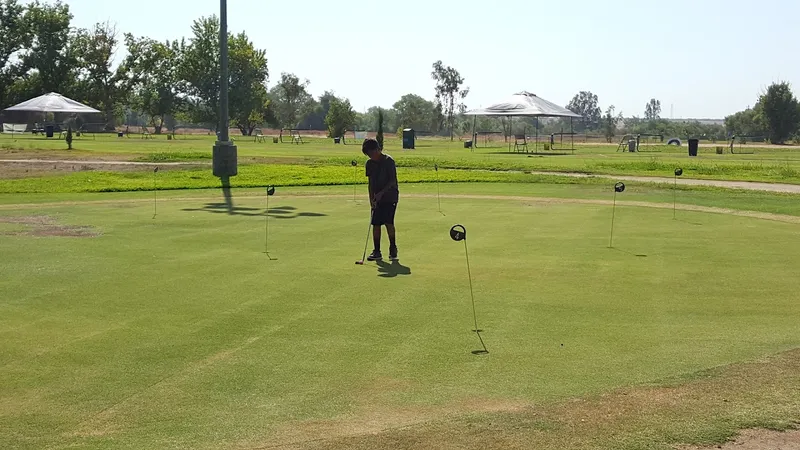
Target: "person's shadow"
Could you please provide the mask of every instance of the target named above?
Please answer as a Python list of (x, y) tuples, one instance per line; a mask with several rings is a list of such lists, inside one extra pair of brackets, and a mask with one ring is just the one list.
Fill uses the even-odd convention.
[(411, 268), (401, 265), (399, 261), (395, 260), (390, 263), (383, 261), (377, 261), (379, 277), (388, 278), (393, 278), (399, 275), (411, 275)]

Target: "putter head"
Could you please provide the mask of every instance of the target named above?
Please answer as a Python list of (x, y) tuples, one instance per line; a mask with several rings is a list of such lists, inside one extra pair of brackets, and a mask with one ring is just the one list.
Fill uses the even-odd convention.
[(351, 166), (355, 167), (356, 165), (357, 167), (357, 162), (356, 160), (352, 160), (351, 162)]
[(619, 182), (615, 184), (614, 188), (615, 192), (620, 193), (625, 191), (625, 184), (621, 182)]
[(155, 173), (157, 173), (159, 170), (160, 169), (156, 166), (153, 171)]
[(357, 265), (364, 265), (364, 260), (359, 260), (354, 263)]
[(675, 176), (682, 176), (683, 172), (682, 168), (676, 168), (674, 172)]

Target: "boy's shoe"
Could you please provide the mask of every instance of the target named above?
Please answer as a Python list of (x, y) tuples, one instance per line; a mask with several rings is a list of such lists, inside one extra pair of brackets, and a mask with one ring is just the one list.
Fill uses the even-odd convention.
[(398, 255), (398, 250), (396, 246), (391, 246), (389, 252), (389, 256), (390, 260), (395, 261), (399, 260)]
[(382, 255), (380, 250), (373, 250), (373, 251), (367, 258), (368, 261), (378, 261), (382, 260)]

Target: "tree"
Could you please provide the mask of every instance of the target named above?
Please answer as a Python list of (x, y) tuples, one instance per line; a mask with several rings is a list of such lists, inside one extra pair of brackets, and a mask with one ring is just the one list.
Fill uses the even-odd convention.
[(243, 32), (229, 38), (229, 69), (230, 77), (229, 94), (230, 116), (234, 123), (243, 135), (250, 136), (257, 126), (265, 122), (268, 111), (269, 101), (266, 85), (268, 78), (267, 60), (265, 50), (257, 50), (246, 34)]
[(602, 124), (604, 135), (607, 141), (607, 142), (611, 143), (616, 134), (617, 129), (619, 125), (622, 122), (623, 118), (621, 111), (618, 115), (615, 115), (615, 106), (611, 105), (606, 111), (604, 118), (603, 116)]
[(380, 149), (383, 149), (384, 139), (384, 115), (383, 110), (379, 107), (377, 117), (377, 127), (376, 125), (377, 132), (376, 139), (379, 145)]
[(69, 6), (58, 1), (53, 4), (42, 4), (38, 0), (28, 5), (26, 16), (26, 22), (30, 25), (31, 43), (27, 50), (22, 52), (20, 56), (23, 72), (35, 82), (28, 85), (34, 90), (28, 93), (30, 96), (44, 94), (50, 92), (58, 92), (70, 96), (75, 83), (77, 64), (74, 49), (70, 44), (70, 26), (72, 15), (69, 10)]
[(399, 127), (408, 128), (412, 128), (419, 131), (437, 131), (432, 129), (436, 122), (436, 112), (434, 103), (414, 94), (406, 94), (392, 106), (396, 112)]
[(288, 73), (281, 73), (281, 79), (277, 84), (270, 92), (274, 106), (275, 114), (280, 126), (287, 128), (295, 128), (303, 115), (310, 110), (313, 100), (312, 96), (308, 93), (307, 88), (309, 84), (308, 80), (301, 82), (296, 75)]
[(30, 31), (30, 27), (25, 18), (25, 8), (19, 4), (17, 0), (0, 0), (0, 110), (13, 105), (9, 100), (9, 90), (15, 79), (21, 75), (21, 66), (11, 58), (21, 50), (30, 46), (32, 38)]
[(770, 141), (774, 144), (782, 144), (796, 132), (800, 126), (800, 114), (798, 111), (798, 101), (794, 96), (788, 82), (770, 84), (765, 94), (760, 97), (760, 102), (763, 108), (763, 115), (767, 125), (769, 132)]
[[(214, 124), (218, 128), (219, 118), (219, 78), (220, 64), (219, 41), (219, 19), (215, 16), (199, 18), (192, 24), (192, 35), (188, 45), (182, 43), (180, 47), (181, 61), (179, 73), (189, 118), (196, 123)], [(228, 36), (229, 70), (229, 118), (242, 133), (249, 136), (257, 125), (264, 122), (269, 114), (269, 100), (266, 88), (268, 77), (266, 51), (256, 49), (245, 33)]]
[(113, 70), (112, 66), (118, 43), (116, 28), (108, 23), (99, 23), (91, 30), (78, 30), (73, 37), (73, 44), (79, 68), (78, 84), (75, 93), (77, 98), (98, 109), (104, 113), (106, 122), (106, 129), (113, 130), (116, 122), (116, 117), (122, 113), (121, 106), (127, 91), (122, 87), (123, 74), (124, 70)]
[(327, 127), (329, 137), (340, 137), (344, 135), (348, 128), (351, 128), (355, 122), (355, 113), (348, 99), (341, 100), (334, 96), (330, 101), (329, 109), (325, 118), (325, 123)]
[(768, 129), (764, 119), (763, 110), (763, 106), (759, 101), (754, 108), (748, 108), (743, 111), (738, 112), (732, 115), (725, 117), (724, 121), (726, 130), (729, 135), (750, 136), (762, 136), (768, 133)]
[(600, 123), (601, 115), (601, 110), (598, 105), (598, 96), (589, 91), (581, 91), (576, 94), (566, 107), (566, 108), (575, 113), (581, 115), (582, 119), (576, 131), (580, 131), (594, 128)]
[(373, 106), (368, 108), (365, 113), (356, 113), (355, 129), (359, 130), (377, 132), (377, 127), (379, 110), (383, 113), (383, 117), (384, 130), (397, 130), (400, 125), (398, 120), (396, 111), (393, 109), (385, 109), (377, 106)]
[(187, 105), (187, 113), (192, 122), (213, 125), (215, 130), (219, 123), (219, 75), (220, 71), (219, 38), (219, 19), (215, 16), (196, 19), (191, 27), (192, 33), (188, 45), (183, 45), (183, 56), (179, 71), (183, 92)]
[(120, 69), (126, 78), (125, 85), (132, 97), (132, 106), (139, 112), (143, 112), (149, 117), (156, 134), (160, 134), (168, 116), (174, 115), (180, 108), (182, 103), (179, 72), (182, 61), (182, 49), (177, 41), (163, 43), (147, 38), (136, 39), (130, 34), (125, 34), (125, 41), (129, 53)]
[[(441, 59), (433, 64), (432, 78), (436, 83), (436, 103), (439, 109), (446, 118), (450, 133), (451, 141), (453, 140), (454, 119), (456, 111), (463, 112), (466, 108), (461, 101), (469, 94), (469, 88), (462, 88), (464, 80), (456, 69), (448, 66), (444, 66)], [(455, 103), (458, 98), (459, 104)]]
[(647, 103), (644, 114), (645, 120), (651, 121), (660, 119), (661, 105), (660, 101), (653, 98)]
[(318, 101), (313, 100), (308, 104), (310, 110), (301, 121), (298, 128), (318, 130), (327, 129), (325, 120), (328, 114), (332, 101), (337, 98), (332, 91), (326, 91), (323, 95), (319, 97)]

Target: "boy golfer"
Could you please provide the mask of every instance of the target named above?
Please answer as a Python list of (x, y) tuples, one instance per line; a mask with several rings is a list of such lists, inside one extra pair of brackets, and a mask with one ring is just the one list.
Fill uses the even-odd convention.
[(396, 246), (394, 220), (399, 194), (395, 162), (391, 156), (383, 153), (376, 139), (366, 139), (362, 146), (362, 151), (369, 159), (366, 163), (366, 175), (369, 179), (369, 194), (372, 207), (372, 218), (374, 250), (368, 257), (368, 261), (378, 261), (382, 259), (381, 246), (381, 226), (385, 226), (389, 240), (389, 258), (394, 261), (398, 259), (398, 250)]

